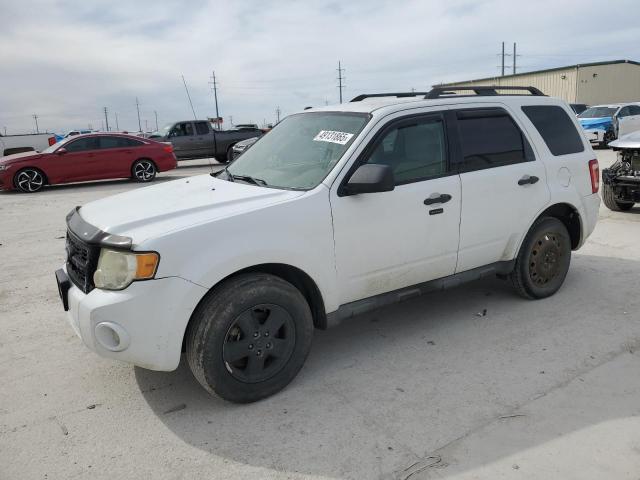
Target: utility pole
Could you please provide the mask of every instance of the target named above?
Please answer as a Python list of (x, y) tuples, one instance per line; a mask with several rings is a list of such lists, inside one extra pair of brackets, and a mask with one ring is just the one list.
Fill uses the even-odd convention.
[(148, 120), (145, 119), (145, 132), (148, 132)]
[(142, 131), (140, 118), (139, 105), (138, 99), (136, 96), (136, 102), (137, 114), (139, 126), (139, 132), (141, 132)]
[[(215, 71), (212, 71), (212, 78), (211, 76), (212, 81), (208, 84), (212, 85), (214, 96), (216, 111), (216, 118), (218, 119), (220, 118), (218, 105), (217, 92), (217, 87), (218, 85), (216, 80)], [(220, 128), (220, 124), (217, 120), (216, 124), (218, 128), (219, 130)]]
[(159, 129), (158, 124), (158, 120), (157, 111), (154, 110), (155, 119), (156, 131), (160, 130)]
[(341, 67), (341, 61), (339, 61), (338, 64), (338, 76), (339, 86), (338, 84), (339, 92), (339, 100), (341, 105), (343, 101), (343, 90), (344, 86), (342, 82), (346, 78), (342, 76), (342, 72), (345, 70)]
[(503, 40), (502, 44), (501, 63), (501, 76), (504, 76), (505, 74), (505, 43)]
[(4, 128), (4, 136), (8, 135), (7, 134), (7, 128), (6, 126), (2, 127)]
[(233, 125), (233, 117), (231, 116), (229, 116), (230, 126), (231, 128)]
[(38, 120), (38, 115), (34, 114), (33, 113), (33, 117), (35, 122), (36, 129), (36, 133), (39, 133)]
[(516, 44), (514, 41), (513, 48), (513, 75), (517, 74), (516, 73), (516, 56), (517, 58), (516, 49)]
[(276, 119), (277, 119), (276, 123), (279, 123), (280, 121), (280, 117), (281, 111), (279, 105), (276, 110)]
[(185, 88), (188, 98), (192, 111), (194, 118), (194, 120), (198, 120), (197, 119), (193, 105), (191, 99), (186, 82), (186, 81), (183, 74), (182, 77)]
[(107, 107), (103, 107), (105, 119), (106, 130), (107, 132), (109, 131), (108, 116), (107, 111)]
[(120, 131), (118, 121), (118, 115), (116, 111), (115, 113), (116, 130), (116, 131)]

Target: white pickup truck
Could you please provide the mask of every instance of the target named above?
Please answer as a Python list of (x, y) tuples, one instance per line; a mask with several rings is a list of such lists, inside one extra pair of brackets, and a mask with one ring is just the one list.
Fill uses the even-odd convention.
[(55, 135), (50, 133), (41, 133), (39, 134), (11, 135), (7, 136), (0, 135), (0, 157), (20, 153), (31, 151), (41, 151), (56, 143)]

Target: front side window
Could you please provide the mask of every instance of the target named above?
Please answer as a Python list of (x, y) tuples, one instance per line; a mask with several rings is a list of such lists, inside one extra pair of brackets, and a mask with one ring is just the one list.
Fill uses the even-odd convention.
[(84, 151), (93, 150), (98, 148), (98, 137), (84, 137), (86, 138), (81, 138), (68, 143), (64, 146), (68, 152), (79, 152)]
[(447, 169), (446, 154), (446, 140), (443, 121), (439, 118), (431, 118), (403, 124), (388, 131), (379, 141), (368, 159), (367, 163), (387, 165), (391, 167), (397, 185), (439, 176), (445, 174)]
[(617, 116), (621, 118), (625, 117), (630, 115), (630, 111), (629, 107), (622, 107)]
[(233, 178), (250, 177), (257, 180), (262, 185), (279, 188), (307, 190), (316, 187), (333, 168), (361, 131), (369, 119), (369, 114), (334, 112), (309, 112), (290, 116), (286, 118), (239, 157), (222, 173)]
[(636, 116), (634, 115), (640, 115), (640, 106), (636, 105), (629, 105), (630, 115)]
[(460, 111), (456, 112), (458, 122), (458, 130), (463, 159), (461, 171), (466, 172), (509, 165), (534, 160), (533, 152), (528, 142), (519, 128), (508, 113), (500, 108), (483, 109)]
[(189, 122), (184, 122), (186, 123), (178, 123), (172, 131), (172, 135), (177, 137), (186, 136), (192, 136), (194, 133), (193, 129), (193, 125)]

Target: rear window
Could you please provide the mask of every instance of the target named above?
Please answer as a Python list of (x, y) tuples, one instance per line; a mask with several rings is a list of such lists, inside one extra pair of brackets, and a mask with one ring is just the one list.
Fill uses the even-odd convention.
[(542, 137), (550, 151), (555, 156), (577, 153), (584, 151), (584, 146), (581, 137), (574, 124), (569, 117), (564, 109), (558, 106), (522, 106), (523, 111), (536, 128)]

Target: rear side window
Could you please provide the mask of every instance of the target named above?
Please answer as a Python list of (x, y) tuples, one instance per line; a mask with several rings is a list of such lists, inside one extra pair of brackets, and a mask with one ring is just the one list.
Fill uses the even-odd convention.
[(523, 106), (522, 110), (533, 124), (540, 134), (551, 152), (555, 156), (577, 153), (584, 151), (584, 146), (581, 137), (574, 124), (567, 114), (564, 109), (558, 106)]
[(199, 135), (207, 134), (209, 131), (207, 124), (204, 122), (196, 122), (195, 125), (196, 129), (196, 133)]
[(69, 152), (78, 152), (97, 149), (98, 147), (98, 137), (86, 137), (71, 142), (65, 145), (65, 149)]
[(508, 113), (501, 108), (489, 109), (468, 110), (456, 112), (463, 160), (462, 171), (466, 172), (515, 164), (535, 160), (534, 156), (529, 143)]

